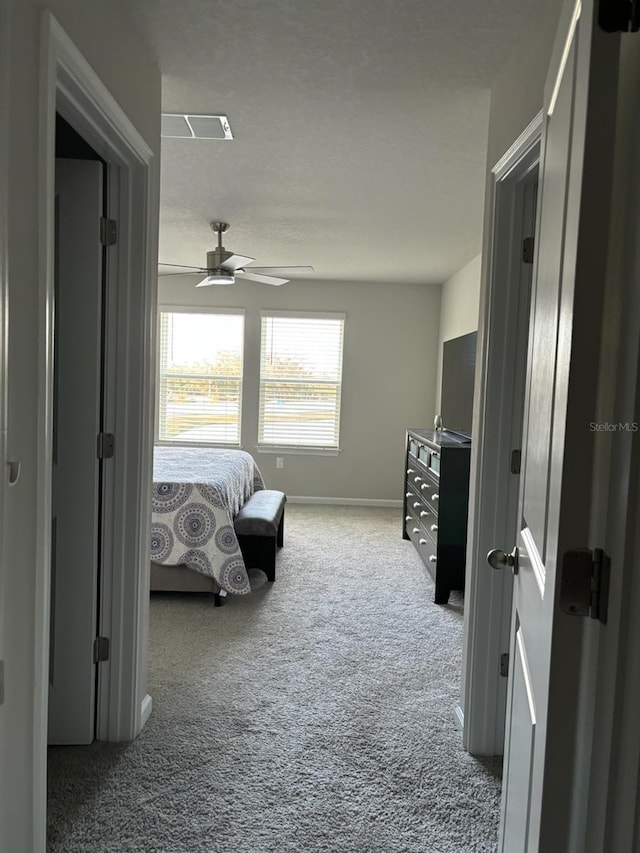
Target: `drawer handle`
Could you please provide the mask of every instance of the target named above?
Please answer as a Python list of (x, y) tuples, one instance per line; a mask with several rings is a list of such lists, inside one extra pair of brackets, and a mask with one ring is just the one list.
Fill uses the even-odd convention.
[(423, 483), (421, 487), (422, 490), (429, 488), (429, 484), (427, 483)]
[(410, 498), (412, 495), (412, 493), (410, 492), (406, 492), (405, 495), (406, 498)]
[(422, 505), (418, 502), (414, 502), (413, 507), (416, 508), (420, 507)]
[(437, 563), (437, 557), (433, 555), (430, 555), (429, 560), (430, 562), (434, 564)]
[(436, 524), (432, 524), (430, 528), (431, 531), (433, 532), (437, 532), (438, 530), (438, 525)]
[(414, 527), (412, 532), (416, 534), (419, 533), (419, 528), (415, 527)]
[(421, 545), (425, 545), (427, 544), (427, 540), (420, 538), (419, 540), (419, 544)]
[(422, 477), (418, 476), (417, 475), (414, 479), (414, 482), (417, 483), (422, 481)]
[(427, 511), (423, 510), (420, 512), (420, 516), (421, 518), (429, 515), (429, 513)]
[(411, 521), (412, 517), (410, 515), (406, 515), (405, 517), (405, 521), (407, 522)]
[(410, 468), (407, 469), (407, 474), (410, 474), (408, 475), (415, 473), (414, 469)]
[(431, 497), (432, 500), (434, 501), (438, 501), (439, 499), (439, 495), (436, 493), (434, 493)]

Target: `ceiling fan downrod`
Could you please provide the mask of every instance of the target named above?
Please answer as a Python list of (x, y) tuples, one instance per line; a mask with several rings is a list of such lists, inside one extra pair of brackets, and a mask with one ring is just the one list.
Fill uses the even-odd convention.
[(207, 253), (207, 266), (211, 275), (215, 271), (222, 267), (222, 265), (232, 254), (224, 249), (222, 242), (222, 236), (230, 227), (229, 223), (221, 222), (211, 222), (210, 227), (218, 235), (218, 244), (215, 250)]

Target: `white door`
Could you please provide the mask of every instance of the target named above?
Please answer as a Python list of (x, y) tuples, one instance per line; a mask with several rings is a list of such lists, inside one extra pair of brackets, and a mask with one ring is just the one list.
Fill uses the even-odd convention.
[[(545, 91), (545, 113), (539, 191), (539, 206), (529, 340), (518, 536), (516, 544), (512, 626), (500, 844), (503, 853), (571, 850), (571, 816), (577, 784), (572, 774), (580, 697), (578, 687), (584, 629), (583, 619), (561, 611), (559, 599), (563, 558), (567, 550), (595, 545), (589, 539), (594, 417), (598, 379), (599, 335), (608, 223), (609, 174), (616, 90), (615, 75), (619, 38), (598, 30), (592, 0), (565, 3)], [(504, 555), (494, 554), (493, 563), (509, 565)]]
[(103, 251), (100, 239), (100, 221), (102, 214), (102, 164), (98, 161), (56, 160), (56, 272), (54, 348), (53, 490), (49, 726), (49, 744), (86, 744), (94, 741), (95, 721), (96, 673), (94, 646), (97, 630), (97, 607), (100, 503), (100, 473), (96, 447), (101, 418), (102, 298)]

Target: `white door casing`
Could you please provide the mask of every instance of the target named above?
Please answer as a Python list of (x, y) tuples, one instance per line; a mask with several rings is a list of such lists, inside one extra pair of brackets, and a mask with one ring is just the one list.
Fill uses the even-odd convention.
[[(589, 1), (565, 3), (546, 85), (535, 266), (531, 313), (519, 512), (518, 559), (514, 583), (500, 849), (505, 853), (579, 849), (581, 829), (574, 818), (583, 809), (575, 797), (576, 725), (594, 697), (580, 694), (580, 664), (585, 631), (599, 631), (596, 623), (587, 626), (580, 618), (563, 613), (558, 606), (563, 556), (570, 549), (590, 546), (593, 438), (589, 425), (595, 419), (599, 364), (599, 342), (606, 250), (615, 103), (613, 96), (619, 39), (603, 34), (594, 23), (595, 4)], [(599, 86), (590, 85), (597, 73)]]
[[(5, 609), (6, 605), (4, 542), (5, 538), (5, 493), (10, 481), (7, 453), (7, 424), (8, 332), (8, 225), (9, 219), (8, 200), (9, 138), (9, 50), (8, 5), (6, 0), (0, 0), (0, 464), (2, 472), (0, 483), (0, 682), (0, 690), (5, 691), (5, 673), (4, 669), (5, 649)], [(6, 709), (3, 701), (0, 705), (0, 766), (6, 765), (5, 744), (7, 721)], [(8, 800), (4, 789), (9, 783), (0, 771), (0, 804)], [(0, 850), (8, 844), (6, 829), (0, 820)]]
[(517, 529), (518, 475), (513, 472), (512, 451), (521, 448), (523, 404), (526, 363), (531, 266), (523, 263), (523, 242), (535, 229), (535, 193), (538, 177), (542, 115), (541, 111), (491, 170), (488, 192), (484, 245), (488, 247), (484, 257), (482, 308), (478, 334), (478, 356), (474, 405), (474, 440), (473, 444), (465, 602), (463, 680), (461, 698), (464, 747), (475, 755), (497, 755), (503, 753), (507, 679), (500, 674), (499, 659), (509, 648), (512, 590), (511, 574), (493, 572), (486, 563), (485, 554), (497, 542), (512, 542)]
[(96, 670), (92, 648), (97, 631), (97, 599), (99, 560), (100, 488), (96, 438), (100, 429), (102, 399), (102, 323), (103, 251), (100, 239), (100, 222), (103, 211), (103, 165), (97, 161), (56, 160), (56, 276), (54, 322), (54, 390), (52, 506), (51, 613), (48, 740), (50, 744), (87, 744), (94, 741)]
[(116, 434), (116, 452), (105, 481), (105, 545), (109, 551), (102, 575), (99, 630), (111, 637), (111, 659), (99, 669), (97, 738), (114, 741), (134, 739), (151, 713), (151, 700), (146, 691), (149, 568), (148, 543), (150, 520), (152, 452), (154, 319), (156, 314), (159, 163), (152, 150), (50, 11), (42, 12), (40, 116), (40, 191), (42, 200), (38, 247), (40, 262), (39, 320), (38, 503), (36, 511), (37, 570), (34, 597), (36, 620), (34, 679), (33, 759), (24, 772), (32, 781), (33, 799), (24, 806), (27, 824), (33, 829), (33, 850), (46, 850), (46, 778), (49, 635), (52, 418), (53, 362), (52, 339), (55, 134), (55, 119), (57, 110), (109, 165), (110, 215), (117, 217), (119, 236), (109, 268), (112, 307), (108, 308), (111, 324), (107, 346), (106, 429)]

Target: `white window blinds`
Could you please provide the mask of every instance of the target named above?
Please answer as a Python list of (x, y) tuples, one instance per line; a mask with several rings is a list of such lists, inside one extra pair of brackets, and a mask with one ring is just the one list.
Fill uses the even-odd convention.
[(157, 441), (184, 444), (215, 444), (240, 445), (240, 436), (244, 325), (244, 314), (239, 312), (189, 312), (161, 310), (159, 340), (158, 420)]
[(272, 446), (338, 449), (339, 439), (344, 320), (344, 314), (304, 314), (277, 312), (262, 312), (259, 418), (259, 446)]

